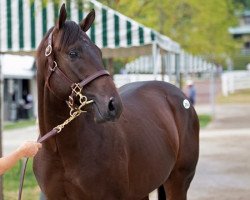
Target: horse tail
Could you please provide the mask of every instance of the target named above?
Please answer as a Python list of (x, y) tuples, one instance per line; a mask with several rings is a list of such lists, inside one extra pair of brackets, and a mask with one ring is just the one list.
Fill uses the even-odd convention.
[(163, 185), (161, 185), (158, 189), (158, 200), (166, 200), (166, 195)]

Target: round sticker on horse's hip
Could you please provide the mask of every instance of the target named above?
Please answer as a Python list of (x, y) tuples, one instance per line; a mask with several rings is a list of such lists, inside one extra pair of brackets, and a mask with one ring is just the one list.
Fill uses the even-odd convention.
[(190, 107), (190, 103), (186, 98), (185, 100), (184, 98), (183, 103), (184, 108), (189, 109)]

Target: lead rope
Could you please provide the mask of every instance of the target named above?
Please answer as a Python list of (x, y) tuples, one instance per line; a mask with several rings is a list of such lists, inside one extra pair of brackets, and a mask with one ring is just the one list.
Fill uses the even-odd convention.
[[(63, 122), (62, 124), (58, 125), (51, 130), (50, 132), (46, 133), (43, 137), (39, 138), (37, 142), (43, 142), (52, 137), (56, 135), (61, 132), (63, 128), (73, 120), (78, 117), (81, 113), (86, 112), (88, 112), (83, 110), (83, 107), (89, 104), (93, 103), (93, 100), (88, 100), (87, 97), (82, 94), (82, 87), (78, 84), (73, 84), (71, 88), (72, 88), (72, 92), (70, 96), (69, 97), (69, 101), (67, 101), (67, 104), (70, 109), (70, 117)], [(19, 192), (18, 196), (18, 200), (21, 200), (22, 195), (22, 191), (24, 180), (26, 169), (29, 158), (25, 158), (23, 161), (22, 168), (22, 172), (20, 178)], [(76, 106), (74, 102), (76, 97), (80, 98), (78, 99), (80, 104), (79, 106)]]

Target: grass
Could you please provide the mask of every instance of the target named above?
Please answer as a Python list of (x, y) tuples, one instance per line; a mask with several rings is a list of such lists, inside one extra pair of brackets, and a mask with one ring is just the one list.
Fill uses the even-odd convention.
[(33, 117), (32, 119), (26, 120), (22, 120), (15, 122), (9, 122), (5, 124), (4, 123), (3, 130), (10, 130), (14, 129), (23, 128), (30, 126), (32, 126), (36, 124), (36, 121)]
[(211, 122), (212, 118), (210, 115), (207, 115), (203, 114), (198, 116), (200, 124), (200, 127), (203, 128), (204, 128)]
[[(22, 166), (22, 162), (20, 161), (19, 160), (18, 164), (4, 174), (3, 179), (4, 199), (9, 200), (16, 200), (18, 196), (19, 182), (21, 171)], [(32, 169), (32, 159), (30, 159), (27, 166), (26, 173), (24, 181), (22, 196), (22, 199), (29, 200), (39, 199), (40, 191)], [(36, 124), (36, 120), (34, 119), (31, 119), (27, 120), (22, 120), (15, 122), (9, 122), (5, 124), (4, 125), (3, 129), (5, 130), (9, 130), (22, 128), (32, 126)]]
[(222, 104), (228, 104), (232, 103), (241, 104), (249, 104), (250, 102), (250, 89), (245, 90), (237, 91), (233, 94), (229, 94), (227, 97), (223, 96), (222, 95), (217, 98), (217, 103)]
[[(3, 179), (4, 195), (4, 199), (11, 200), (16, 200), (18, 196), (19, 180), (21, 172), (22, 164), (21, 160), (17, 165), (10, 170), (4, 174)], [(39, 199), (40, 190), (37, 184), (32, 168), (32, 159), (30, 159), (28, 163), (25, 177), (22, 195), (22, 199), (29, 200)]]

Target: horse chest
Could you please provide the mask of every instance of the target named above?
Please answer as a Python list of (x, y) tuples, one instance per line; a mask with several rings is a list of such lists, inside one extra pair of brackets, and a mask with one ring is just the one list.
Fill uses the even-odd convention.
[[(79, 149), (72, 148), (72, 152), (61, 152), (61, 163), (62, 169), (60, 173), (63, 173), (64, 181), (60, 183), (63, 187), (68, 188), (71, 192), (76, 190), (83, 194), (88, 193), (96, 193), (96, 188), (104, 193), (107, 191), (116, 191), (113, 193), (124, 193), (123, 191), (127, 190), (128, 180), (127, 163), (127, 159), (126, 154), (121, 146), (123, 146), (119, 143), (114, 145), (106, 144), (104, 140), (101, 145), (95, 147), (86, 146), (79, 151)], [(115, 147), (116, 151), (113, 149)]]
[(115, 199), (121, 199), (128, 194), (128, 190), (127, 186), (128, 180), (126, 174), (122, 169), (118, 169), (114, 166), (107, 166), (101, 163), (102, 162), (97, 163), (92, 161), (87, 162), (89, 163), (83, 163), (83, 165), (77, 165), (75, 164), (71, 165), (71, 168), (67, 168), (64, 172), (64, 180), (61, 184), (68, 196), (69, 196), (73, 199), (89, 199), (106, 199), (108, 195), (115, 196)]

